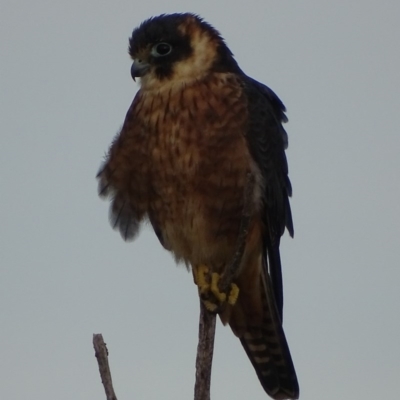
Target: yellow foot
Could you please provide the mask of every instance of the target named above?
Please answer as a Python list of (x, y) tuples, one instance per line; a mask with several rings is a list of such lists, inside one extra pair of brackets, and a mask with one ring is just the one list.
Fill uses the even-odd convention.
[(232, 283), (231, 286), (231, 290), (229, 294), (228, 301), (228, 302), (230, 305), (234, 305), (236, 302), (238, 298), (239, 294), (239, 288), (236, 284)]
[(194, 280), (198, 287), (201, 298), (208, 311), (215, 312), (220, 311), (226, 304), (233, 305), (236, 303), (239, 293), (239, 289), (236, 284), (232, 283), (229, 293), (220, 292), (218, 285), (221, 276), (217, 273), (211, 273), (211, 283), (210, 280), (209, 268), (205, 265), (199, 265), (199, 267), (193, 269)]
[(207, 300), (203, 300), (203, 303), (207, 310), (211, 312), (216, 312), (218, 307), (217, 304), (213, 303), (212, 302)]
[(217, 273), (212, 273), (211, 280), (211, 291), (219, 302), (223, 304), (226, 300), (226, 293), (224, 293), (220, 292), (218, 286), (218, 282), (220, 278), (220, 275)]
[(208, 271), (209, 273), (209, 268), (205, 265), (201, 265), (197, 268), (193, 268), (194, 279), (199, 289), (200, 294), (206, 293), (210, 290), (210, 285), (207, 281)]

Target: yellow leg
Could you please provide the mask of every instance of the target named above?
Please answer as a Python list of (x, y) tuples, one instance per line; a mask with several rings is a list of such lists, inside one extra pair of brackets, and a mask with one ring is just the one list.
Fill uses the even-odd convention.
[(203, 303), (207, 310), (211, 312), (212, 312), (216, 311), (217, 307), (217, 305), (216, 304), (211, 302), (212, 301), (204, 300), (203, 299)]
[(226, 300), (226, 294), (220, 292), (218, 286), (218, 282), (220, 278), (220, 275), (217, 273), (212, 273), (211, 286), (211, 290), (214, 295), (220, 303), (224, 303)]
[(238, 298), (239, 294), (239, 288), (236, 284), (232, 283), (231, 286), (231, 290), (228, 298), (228, 302), (230, 305), (234, 305), (236, 302)]
[(194, 271), (195, 281), (198, 287), (201, 294), (208, 292), (210, 288), (210, 284), (207, 281), (206, 276), (209, 272), (209, 268), (205, 265), (201, 264), (198, 268), (193, 270)]
[[(219, 274), (215, 273), (212, 274), (211, 286), (211, 290), (214, 295), (219, 301), (220, 303), (224, 303), (226, 300), (227, 294), (225, 293), (220, 292), (220, 291), (218, 287), (218, 282), (220, 278)], [(236, 302), (238, 298), (239, 294), (239, 289), (237, 285), (233, 283), (232, 283), (228, 298), (228, 303), (233, 306)]]
[[(235, 304), (238, 298), (239, 293), (239, 289), (237, 285), (232, 282), (231, 287), (229, 294), (221, 292), (218, 287), (218, 283), (220, 279), (220, 275), (217, 273), (211, 273), (211, 283), (209, 283), (209, 269), (206, 265), (202, 264), (197, 267), (193, 267), (193, 272), (194, 280), (199, 290), (200, 295), (203, 295), (202, 298), (203, 303), (207, 309), (212, 312), (216, 311), (220, 306), (226, 302), (231, 305)], [(216, 302), (215, 304), (213, 300), (209, 300), (209, 292), (211, 292), (215, 298)]]

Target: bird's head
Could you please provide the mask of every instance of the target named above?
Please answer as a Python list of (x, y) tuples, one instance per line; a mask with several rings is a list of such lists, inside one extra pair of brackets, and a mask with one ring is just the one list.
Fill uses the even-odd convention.
[(143, 89), (159, 89), (176, 84), (188, 84), (203, 79), (212, 72), (239, 72), (239, 68), (230, 51), (217, 30), (193, 13), (162, 15), (148, 19), (134, 30), (129, 41), (129, 53), (133, 60), (131, 71), (133, 79), (141, 77), (141, 85)]

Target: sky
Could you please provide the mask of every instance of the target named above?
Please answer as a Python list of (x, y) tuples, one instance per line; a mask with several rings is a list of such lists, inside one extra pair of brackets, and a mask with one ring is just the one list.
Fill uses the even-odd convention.
[[(289, 149), (287, 153), (294, 194), (291, 202), (295, 227), (294, 240), (285, 235), (281, 246), (285, 293), (284, 326), (299, 379), (302, 399), (317, 400), (394, 398), (398, 393), (400, 370), (400, 288), (400, 184), (400, 138), (399, 134), (400, 86), (400, 3), (396, 0), (335, 2), (322, 0), (287, 1), (251, 0), (244, 2), (217, 1), (97, 1), (3, 0), (0, 6), (0, 255), (0, 397), (8, 400), (105, 399), (91, 342), (93, 333), (102, 333), (110, 351), (110, 362), (116, 393), (119, 399), (191, 399), (193, 394), (199, 308), (197, 294), (191, 275), (163, 249), (149, 227), (144, 227), (135, 243), (125, 243), (108, 223), (108, 203), (98, 198), (95, 176), (110, 142), (119, 129), (138, 87), (131, 79), (127, 44), (132, 30), (146, 18), (163, 13), (191, 11), (199, 14), (221, 32), (244, 72), (269, 86), (280, 96), (288, 110)], [(267, 398), (237, 338), (218, 322), (211, 389), (211, 399), (263, 399)]]

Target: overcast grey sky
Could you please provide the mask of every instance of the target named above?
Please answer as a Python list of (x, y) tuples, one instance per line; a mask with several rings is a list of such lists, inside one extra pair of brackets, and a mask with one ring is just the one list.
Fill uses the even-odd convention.
[[(130, 33), (142, 20), (161, 13), (190, 11), (198, 13), (222, 33), (244, 72), (274, 89), (288, 107), (289, 163), (294, 192), (292, 203), (295, 226), (295, 240), (285, 237), (282, 244), (285, 300), (284, 324), (300, 383), (302, 400), (376, 399), (397, 397), (400, 374), (400, 242), (399, 161), (400, 65), (399, 0), (309, 1), (223, 1), (104, 1), (2, 0), (0, 7), (1, 64), (0, 153), (0, 256), (0, 398), (12, 400), (92, 400), (105, 399), (91, 344), (92, 334), (102, 332), (108, 344), (114, 381), (118, 399), (192, 399), (198, 320), (198, 299), (191, 277), (182, 266), (177, 268), (168, 252), (164, 251), (148, 227), (134, 243), (126, 244), (107, 222), (108, 204), (97, 198), (96, 172), (111, 141), (120, 126), (138, 86), (131, 80), (127, 44)], [(238, 339), (218, 324), (212, 382), (212, 399), (266, 399), (265, 395)]]

